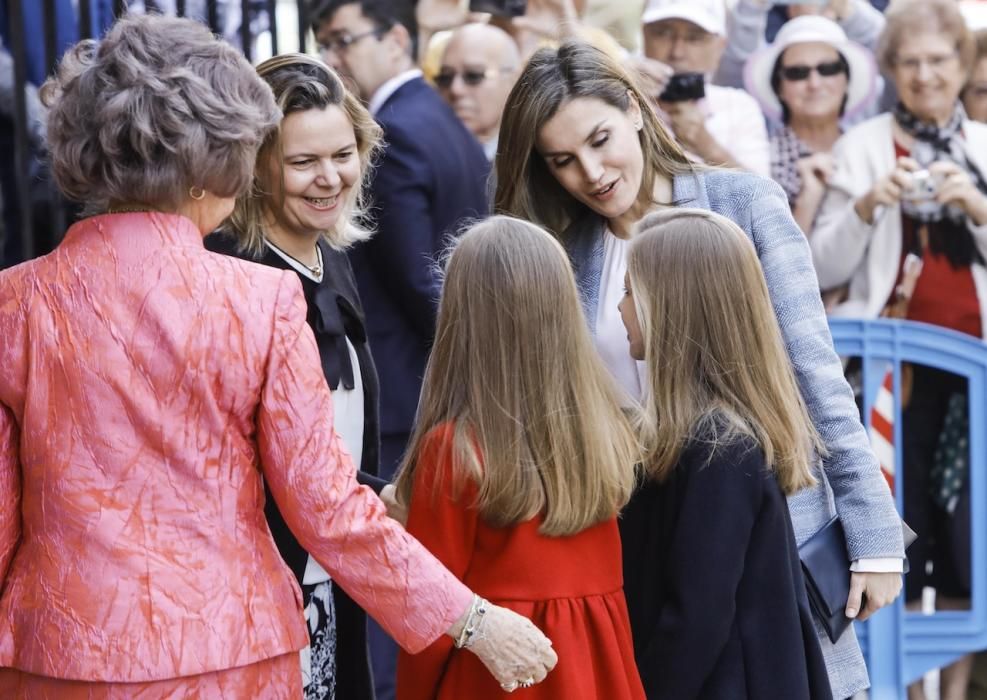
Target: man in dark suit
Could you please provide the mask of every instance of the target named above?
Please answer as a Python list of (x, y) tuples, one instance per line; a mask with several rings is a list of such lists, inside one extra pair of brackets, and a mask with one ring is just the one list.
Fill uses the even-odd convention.
[[(368, 213), (377, 232), (370, 241), (355, 246), (350, 255), (366, 315), (368, 335), (380, 378), (381, 418), (381, 477), (390, 479), (407, 444), (418, 401), (424, 369), (433, 336), (440, 284), (435, 262), (464, 221), (485, 216), (488, 209), (485, 185), (490, 168), (480, 145), (424, 79), (415, 64), (417, 28), (413, 3), (408, 0), (323, 0), (312, 12), (314, 32), (324, 58), (365, 102), (384, 130), (385, 147), (371, 182), (372, 204)], [(393, 698), (393, 656), (382, 651), (372, 629), (372, 653), (379, 700)]]

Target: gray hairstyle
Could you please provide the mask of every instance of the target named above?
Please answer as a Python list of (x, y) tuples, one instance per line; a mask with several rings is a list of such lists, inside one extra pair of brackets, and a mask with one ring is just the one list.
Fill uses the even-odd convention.
[(267, 133), (275, 128), (281, 116), (270, 89), (237, 50), (213, 36), (205, 25), (186, 19), (153, 15), (135, 15), (120, 19), (99, 43), (87, 39), (73, 46), (64, 56), (55, 75), (42, 87), (42, 100), (49, 106), (48, 135), (52, 173), (58, 186), (69, 198), (85, 203), (90, 211), (101, 211), (111, 203), (137, 203), (164, 209), (175, 208), (188, 198), (190, 188), (197, 187), (223, 197), (240, 195), (250, 186), (257, 151)]

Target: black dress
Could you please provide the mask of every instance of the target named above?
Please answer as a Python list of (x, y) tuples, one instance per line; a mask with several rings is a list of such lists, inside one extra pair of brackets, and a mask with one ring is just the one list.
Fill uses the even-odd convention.
[[(379, 458), (379, 389), (377, 375), (366, 336), (364, 317), (347, 254), (335, 250), (320, 240), (323, 268), (322, 282), (316, 282), (299, 273), (308, 310), (307, 321), (315, 336), (324, 373), (330, 389), (354, 389), (355, 375), (346, 341), (352, 345), (358, 360), (364, 397), (364, 424), (362, 457), (357, 475), (358, 481), (379, 492), (387, 482), (376, 478)], [(324, 599), (327, 588), (302, 584), (309, 556), (289, 530), (271, 494), (267, 493), (265, 512), (276, 544), (285, 561), (295, 574), (303, 591), (304, 605), (313, 609), (321, 623), (312, 633), (312, 669), (314, 682), (326, 684), (326, 695), (319, 695), (317, 689), (307, 690), (306, 697), (333, 697), (343, 700), (373, 700), (374, 696), (367, 641), (366, 613), (336, 584), (331, 585), (331, 600)], [(293, 270), (289, 263), (267, 247), (260, 258), (238, 251), (236, 239), (226, 233), (215, 233), (205, 237), (206, 249), (281, 269)], [(324, 663), (326, 668), (334, 668), (334, 679), (322, 677), (318, 667)], [(327, 648), (334, 653), (335, 659), (324, 659)], [(334, 623), (326, 621), (326, 616), (335, 618)], [(320, 638), (332, 634), (332, 640)]]
[(711, 459), (710, 441), (693, 441), (685, 448), (675, 469), (662, 485), (649, 480), (639, 488), (619, 519), (623, 549), (625, 589), (638, 667), (649, 700), (804, 699), (832, 699), (826, 670), (809, 609), (786, 498), (766, 466), (762, 451), (746, 439), (719, 445)]

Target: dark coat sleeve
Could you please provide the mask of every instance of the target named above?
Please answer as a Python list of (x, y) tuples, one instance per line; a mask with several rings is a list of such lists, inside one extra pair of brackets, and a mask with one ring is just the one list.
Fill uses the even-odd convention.
[(357, 471), (356, 475), (358, 483), (369, 487), (378, 495), (380, 495), (381, 491), (389, 482), (376, 476), (375, 476), (363, 471)]
[(431, 161), (413, 136), (396, 125), (386, 129), (388, 145), (375, 172), (372, 186), (373, 198), (372, 214), (378, 231), (365, 245), (365, 252), (379, 282), (421, 338), (430, 341), (433, 334), (440, 287), (435, 258), (439, 254), (440, 241), (436, 240), (436, 225), (432, 218), (435, 181), (428, 165)]
[(721, 447), (709, 461), (706, 448), (690, 448), (679, 462), (675, 473), (678, 516), (669, 546), (667, 562), (673, 563), (664, 574), (666, 595), (653, 635), (645, 649), (641, 672), (649, 699), (684, 700), (698, 696), (727, 643), (736, 620), (736, 597), (743, 573), (747, 548), (763, 497), (764, 461), (761, 451), (743, 444), (732, 447)]

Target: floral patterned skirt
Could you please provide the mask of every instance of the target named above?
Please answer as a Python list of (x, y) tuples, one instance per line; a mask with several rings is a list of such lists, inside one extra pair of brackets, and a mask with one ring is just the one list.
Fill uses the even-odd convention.
[(334, 700), (336, 681), (336, 650), (337, 644), (336, 619), (331, 580), (319, 583), (301, 586), (304, 605), (304, 612), (310, 638), (310, 645), (301, 651), (302, 682), (305, 700)]

